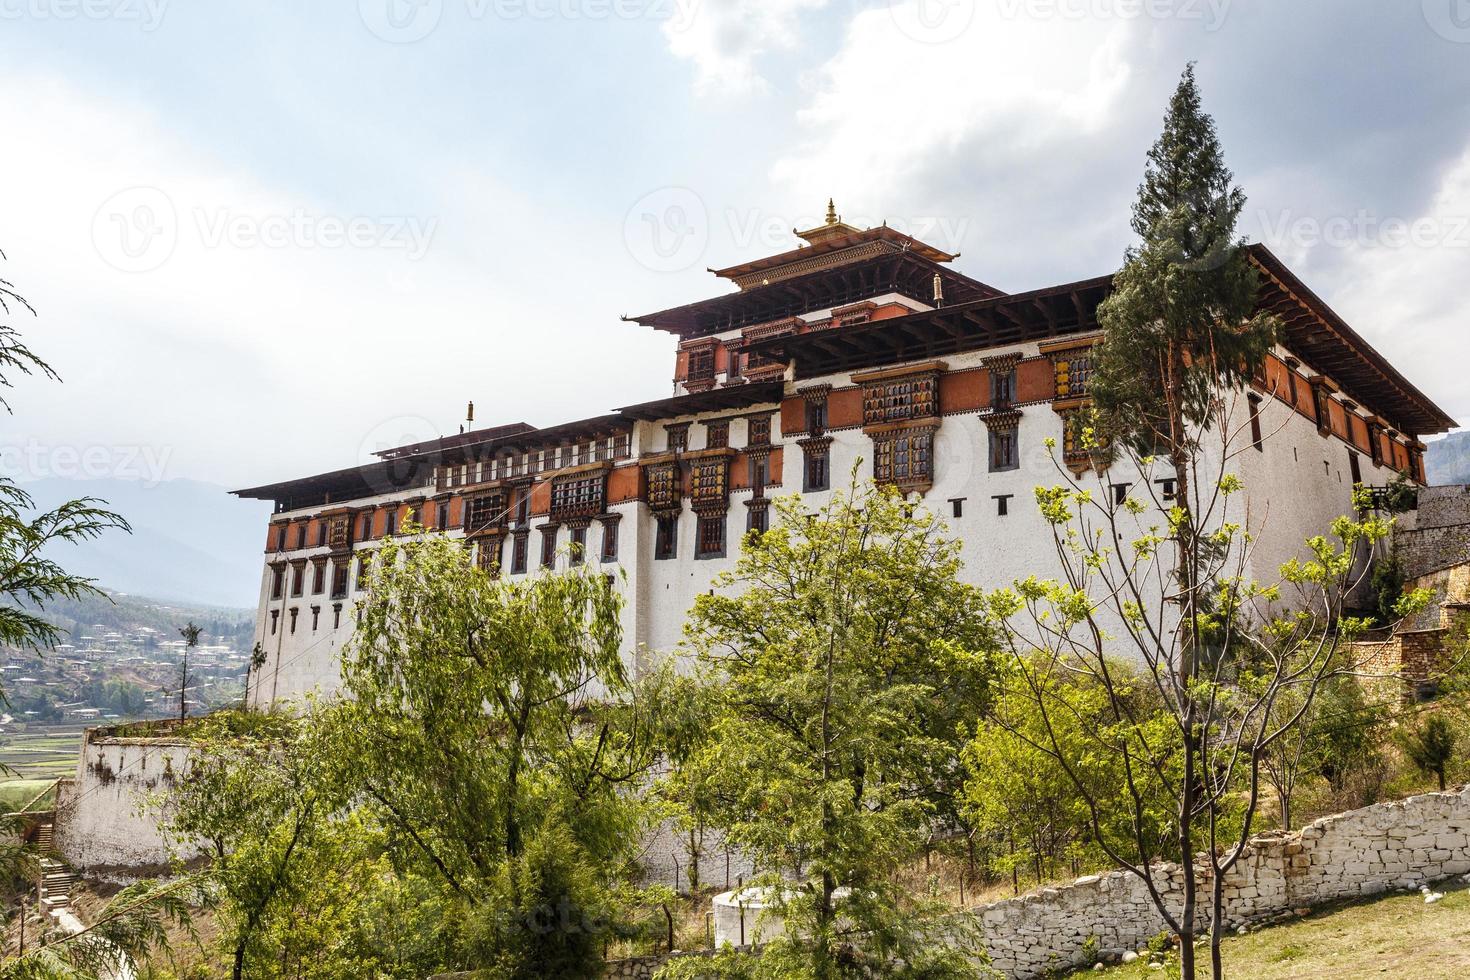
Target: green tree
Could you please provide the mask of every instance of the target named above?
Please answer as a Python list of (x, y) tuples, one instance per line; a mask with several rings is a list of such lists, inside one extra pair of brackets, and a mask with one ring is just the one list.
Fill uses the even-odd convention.
[[(933, 909), (903, 894), (893, 875), (923, 850), (938, 815), (957, 795), (961, 719), (974, 720), (989, 702), (993, 640), (979, 592), (959, 581), (959, 550), (935, 517), (912, 506), (891, 489), (855, 485), (815, 513), (793, 498), (776, 501), (779, 523), (764, 534), (748, 536), (735, 569), (717, 578), (715, 591), (698, 599), (686, 628), (687, 642), (719, 680), (717, 713), (710, 742), (712, 777), (730, 804), (723, 821), (729, 840), (755, 857), (786, 929), (754, 962), (731, 968), (764, 976), (825, 978), (867, 976), (971, 976), (974, 970), (962, 935), (949, 944), (938, 937), (950, 925), (931, 917)], [(707, 966), (684, 964), (668, 975), (694, 975)]]
[(1412, 763), (1424, 773), (1435, 775), (1440, 791), (1447, 789), (1447, 770), (1454, 758), (1457, 744), (1457, 734), (1448, 719), (1443, 714), (1435, 713), (1425, 718), (1420, 724), (1401, 733), (1396, 741)]
[(351, 747), (341, 755), (341, 782), (354, 787), (393, 841), (397, 858), (444, 885), (464, 907), (475, 943), (473, 958), (497, 977), (598, 976), (602, 941), (623, 926), (616, 913), (628, 908), (636, 847), (653, 809), (635, 793), (655, 762), (620, 659), (620, 595), (615, 583), (584, 565), (511, 582), (476, 568), (456, 541), (409, 535), (386, 544), (375, 559), (360, 623), (343, 661), (343, 680), (349, 698), (339, 710)]

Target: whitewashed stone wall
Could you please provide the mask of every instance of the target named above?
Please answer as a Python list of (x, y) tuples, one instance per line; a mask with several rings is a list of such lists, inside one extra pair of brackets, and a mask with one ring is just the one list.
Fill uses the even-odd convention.
[(175, 738), (110, 737), (104, 728), (89, 730), (83, 744), (76, 777), (61, 784), (57, 806), (55, 838), (57, 849), (67, 862), (90, 878), (128, 882), (167, 871), (171, 855), (160, 828), (161, 815), (149, 800), (167, 793), (189, 764), (190, 742)]
[[(1385, 803), (1321, 819), (1297, 832), (1258, 836), (1226, 882), (1226, 927), (1272, 921), (1319, 904), (1419, 886), (1470, 872), (1470, 788)], [(1083, 947), (1092, 936), (1104, 954), (1139, 948), (1165, 928), (1139, 878), (1126, 872), (1112, 872), (973, 910), (980, 917), (994, 966), (1016, 980), (1040, 976), (1048, 970), (1084, 965)], [(1153, 874), (1161, 892), (1179, 909), (1183, 878), (1179, 866), (1157, 865)], [(1209, 925), (1208, 882), (1202, 877), (1200, 926)]]

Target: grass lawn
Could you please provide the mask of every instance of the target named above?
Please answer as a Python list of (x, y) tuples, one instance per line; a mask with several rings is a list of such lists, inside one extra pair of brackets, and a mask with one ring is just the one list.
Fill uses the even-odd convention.
[[(29, 802), (53, 781), (49, 779), (25, 779), (0, 782), (0, 813), (12, 812)], [(50, 804), (50, 798), (37, 803), (31, 810), (46, 810)]]
[[(1470, 977), (1470, 889), (1457, 879), (1437, 887), (1447, 897), (1428, 906), (1419, 894), (1398, 894), (1378, 900), (1325, 909), (1294, 922), (1226, 939), (1223, 948), (1226, 977), (1266, 980), (1278, 978), (1317, 978), (1402, 977), (1424, 980), (1429, 978)], [(1097, 973), (1113, 979), (1178, 976), (1177, 957), (1164, 970), (1148, 968), (1145, 959)], [(1201, 948), (1200, 976), (1209, 976), (1209, 949)]]

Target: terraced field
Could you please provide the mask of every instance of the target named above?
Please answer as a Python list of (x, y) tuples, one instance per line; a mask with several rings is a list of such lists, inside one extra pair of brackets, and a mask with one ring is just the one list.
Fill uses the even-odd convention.
[(58, 726), (32, 726), (27, 732), (8, 732), (0, 736), (0, 763), (7, 768), (0, 770), (0, 806), (17, 806), (27, 801), (47, 783), (57, 778), (74, 774), (79, 754), (84, 724)]

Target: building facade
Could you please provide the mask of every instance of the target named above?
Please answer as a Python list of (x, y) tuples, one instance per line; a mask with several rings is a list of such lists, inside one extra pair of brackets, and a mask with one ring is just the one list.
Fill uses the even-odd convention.
[[(1051, 533), (1034, 507), (1033, 488), (1058, 482), (1048, 440), (1066, 465), (1085, 470), (1091, 461), (1075, 444), (1077, 411), (1086, 406), (1098, 307), (1113, 287), (1111, 276), (1010, 295), (953, 269), (954, 257), (885, 226), (859, 230), (831, 212), (791, 251), (716, 272), (737, 288), (715, 298), (631, 319), (677, 338), (672, 396), (544, 429), (517, 422), (386, 451), (373, 464), (236, 492), (276, 504), (267, 533), (256, 635), (268, 658), (251, 679), (251, 703), (258, 706), (337, 688), (339, 656), (353, 629), (365, 566), (381, 543), (411, 522), (464, 542), (481, 566), (515, 578), (572, 561), (623, 572), (625, 660), (635, 675), (677, 650), (687, 609), (736, 558), (745, 533), (768, 526), (773, 497), (797, 493), (815, 507), (855, 475), (894, 485), (944, 517), (962, 544), (967, 577), (988, 588), (1052, 571)], [(1383, 486), (1401, 472), (1423, 482), (1423, 437), (1455, 424), (1261, 245), (1249, 253), (1263, 280), (1258, 306), (1281, 317), (1285, 334), (1240, 409), (1249, 444), (1228, 465), (1245, 481), (1260, 542), (1253, 559), (1263, 577), (1350, 507), (1353, 485)], [(1142, 480), (1165, 502), (1173, 487), (1120, 461), (1103, 476), (1116, 493), (1135, 493)]]

